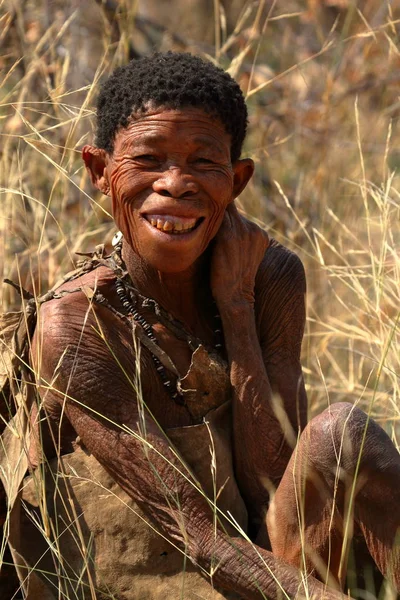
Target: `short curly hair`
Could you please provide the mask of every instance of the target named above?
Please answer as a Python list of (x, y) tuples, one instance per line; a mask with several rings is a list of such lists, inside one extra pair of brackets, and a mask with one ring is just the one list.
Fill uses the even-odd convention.
[(231, 159), (234, 163), (240, 156), (247, 127), (247, 109), (243, 94), (237, 82), (227, 73), (210, 62), (188, 53), (169, 52), (158, 53), (132, 61), (125, 66), (117, 68), (101, 88), (97, 102), (97, 122), (96, 145), (111, 154), (116, 133), (119, 129), (127, 126), (133, 113), (145, 112), (148, 104), (175, 109), (180, 109), (188, 106), (201, 108), (207, 113), (220, 119), (231, 139)]

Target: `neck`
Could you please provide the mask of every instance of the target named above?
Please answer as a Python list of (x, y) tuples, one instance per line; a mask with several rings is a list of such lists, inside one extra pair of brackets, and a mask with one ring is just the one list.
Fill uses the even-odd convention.
[(143, 260), (125, 241), (122, 248), (122, 256), (134, 286), (145, 296), (152, 298), (175, 317), (192, 327), (196, 320), (199, 306), (204, 298), (209, 293), (209, 257), (207, 252), (186, 271), (177, 273), (166, 273), (158, 271)]

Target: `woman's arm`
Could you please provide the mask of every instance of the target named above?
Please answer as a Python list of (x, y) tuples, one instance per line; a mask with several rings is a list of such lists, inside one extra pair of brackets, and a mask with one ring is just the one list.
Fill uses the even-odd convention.
[(246, 220), (231, 207), (229, 214), (229, 221), (219, 235), (214, 253), (219, 255), (214, 262), (213, 289), (221, 314), (234, 394), (233, 403), (233, 426), (236, 475), (252, 521), (259, 524), (268, 504), (270, 493), (282, 477), (296, 442), (299, 429), (304, 427), (306, 414), (306, 397), (300, 363), (300, 350), (305, 318), (304, 302), (305, 284), (304, 271), (298, 258), (275, 243), (266, 250), (268, 238), (260, 228)]
[[(305, 597), (301, 575), (297, 570), (239, 538), (232, 539), (220, 531), (214, 532), (212, 509), (190, 481), (190, 475), (170, 446), (169, 441), (138, 398), (135, 376), (134, 356), (128, 344), (121, 341), (120, 322), (103, 307), (93, 308), (83, 295), (75, 294), (42, 306), (40, 324), (35, 334), (33, 353), (46, 403), (56, 402), (62, 407), (82, 442), (127, 493), (135, 500), (166, 536), (188, 554), (191, 561), (210, 573), (215, 585), (230, 590), (234, 590), (245, 599), (279, 598), (281, 585), (292, 599)], [(309, 580), (308, 585), (315, 598), (335, 599), (342, 596), (326, 590), (316, 580)], [(150, 382), (154, 374), (149, 372), (151, 361), (147, 365), (143, 355), (141, 364), (146, 370), (146, 380)]]

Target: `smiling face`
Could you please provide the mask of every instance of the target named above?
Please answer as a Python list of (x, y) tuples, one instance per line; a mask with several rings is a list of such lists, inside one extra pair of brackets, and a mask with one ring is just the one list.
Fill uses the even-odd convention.
[(159, 108), (136, 116), (126, 128), (120, 130), (116, 136), (112, 156), (96, 148), (84, 147), (83, 157), (94, 182), (99, 189), (111, 195), (115, 222), (123, 234), (126, 241), (146, 262), (159, 271), (169, 273), (185, 271), (193, 265), (205, 250), (218, 231), (228, 205), (245, 186), (253, 171), (253, 163), (249, 160), (239, 160), (232, 166), (230, 158), (231, 139), (221, 122), (196, 107), (177, 110)]

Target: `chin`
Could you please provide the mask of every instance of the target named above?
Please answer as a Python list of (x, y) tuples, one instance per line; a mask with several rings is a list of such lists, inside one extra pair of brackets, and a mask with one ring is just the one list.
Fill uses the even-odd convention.
[(142, 240), (139, 244), (132, 244), (133, 240), (128, 239), (124, 236), (125, 241), (131, 249), (148, 267), (165, 274), (182, 274), (191, 270), (201, 261), (202, 257), (206, 255), (206, 250), (201, 247), (193, 248), (189, 249), (186, 244), (182, 244), (180, 248), (172, 248), (167, 245), (150, 251), (149, 243), (144, 244)]
[(204, 253), (189, 253), (183, 249), (178, 253), (170, 252), (166, 251), (146, 256), (145, 252), (140, 254), (143, 260), (150, 266), (161, 273), (172, 274), (176, 273), (177, 274), (189, 271), (195, 267), (199, 262)]
[(179, 262), (172, 260), (166, 262), (165, 258), (161, 261), (146, 261), (149, 265), (159, 272), (167, 274), (177, 274), (186, 272), (192, 269), (196, 261), (192, 262)]

